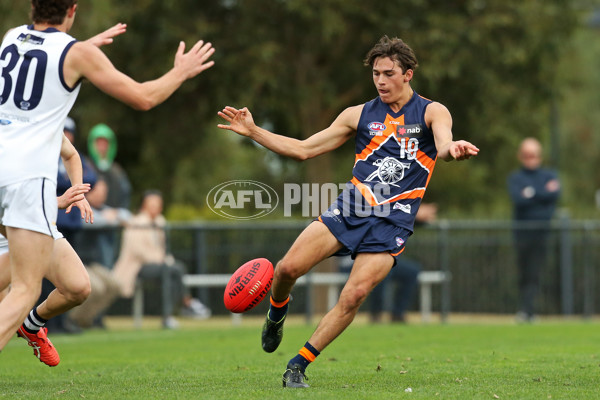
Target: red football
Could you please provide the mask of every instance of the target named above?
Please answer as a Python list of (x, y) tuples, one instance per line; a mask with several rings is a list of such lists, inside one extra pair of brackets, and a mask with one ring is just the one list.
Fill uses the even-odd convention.
[(274, 272), (272, 263), (268, 260), (264, 258), (258, 258), (247, 262), (237, 269), (230, 279), (226, 287), (224, 294), (224, 304), (229, 311), (236, 313), (243, 313), (253, 308), (263, 300), (268, 293), (271, 286)]

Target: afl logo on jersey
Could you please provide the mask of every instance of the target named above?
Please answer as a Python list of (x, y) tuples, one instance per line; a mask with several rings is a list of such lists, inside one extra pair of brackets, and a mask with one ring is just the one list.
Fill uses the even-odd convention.
[(382, 136), (386, 128), (386, 125), (380, 122), (372, 122), (368, 124), (368, 126), (369, 132), (371, 136)]

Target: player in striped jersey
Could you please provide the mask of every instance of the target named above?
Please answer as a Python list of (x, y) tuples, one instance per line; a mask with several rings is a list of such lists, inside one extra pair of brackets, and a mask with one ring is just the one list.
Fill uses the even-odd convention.
[(300, 234), (290, 249), (276, 267), (271, 292), (271, 305), (262, 331), (262, 343), (264, 351), (273, 352), (281, 342), (290, 293), (297, 279), (307, 273), (318, 263), (329, 256), (349, 254), (356, 260), (336, 306), (323, 317), (312, 336), (296, 356), (289, 361), (283, 377), (283, 385), (287, 387), (309, 387), (305, 382), (305, 369), (352, 321), (359, 307), (374, 287), (389, 273), (412, 231), (415, 217), (437, 159), (452, 160), (464, 160), (478, 154), (479, 149), (468, 141), (453, 140), (451, 114), (445, 106), (422, 97), (413, 90), (410, 83), (418, 62), (411, 48), (398, 38), (390, 39), (385, 35), (368, 54), (365, 63), (372, 67), (373, 80), (379, 96), (372, 101), (345, 109), (329, 127), (302, 141), (276, 134), (256, 126), (249, 110), (227, 107), (218, 114), (228, 123), (217, 126), (250, 138), (276, 153), (303, 161), (333, 150), (354, 136), (356, 144), (356, 152), (352, 178), (343, 192), (330, 208)]

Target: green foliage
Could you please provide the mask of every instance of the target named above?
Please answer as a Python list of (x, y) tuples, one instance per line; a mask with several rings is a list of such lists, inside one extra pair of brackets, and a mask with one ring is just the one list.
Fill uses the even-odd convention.
[[(477, 159), (460, 165), (438, 166), (425, 200), (439, 202), (441, 215), (508, 215), (509, 205), (505, 192), (505, 178), (516, 165), (515, 153), (518, 142), (526, 136), (538, 136), (549, 150), (551, 165), (561, 166), (561, 176), (576, 195), (565, 195), (563, 205), (589, 213), (591, 193), (600, 185), (597, 177), (591, 186), (588, 176), (597, 170), (593, 132), (600, 126), (596, 110), (598, 102), (598, 35), (584, 24), (591, 7), (565, 0), (531, 1), (509, 0), (426, 1), (420, 0), (373, 2), (338, 0), (228, 0), (167, 2), (152, 0), (90, 0), (81, 2), (72, 34), (84, 39), (119, 21), (128, 23), (128, 32), (104, 49), (116, 66), (139, 81), (153, 79), (169, 69), (180, 39), (189, 47), (200, 38), (214, 43), (216, 66), (183, 85), (166, 103), (147, 113), (131, 110), (85, 83), (73, 112), (83, 134), (76, 140), (83, 150), (88, 128), (102, 121), (113, 127), (121, 141), (117, 160), (127, 168), (137, 193), (154, 186), (165, 192), (167, 203), (201, 209), (207, 190), (226, 179), (250, 178), (276, 185), (286, 182), (344, 182), (350, 178), (353, 155), (352, 142), (331, 154), (300, 164), (272, 155), (216, 128), (216, 112), (226, 105), (249, 106), (258, 124), (270, 126), (278, 133), (303, 139), (328, 126), (345, 107), (362, 103), (376, 96), (368, 67), (361, 64), (366, 53), (383, 34), (401, 37), (414, 48), (420, 63), (412, 84), (419, 93), (447, 105), (453, 116), (455, 137), (472, 141), (482, 150)], [(13, 0), (0, 0), (1, 29), (27, 22), (28, 5), (16, 7)], [(560, 139), (558, 150), (552, 143), (551, 128), (553, 98), (561, 112), (561, 137), (577, 137), (573, 140)], [(566, 154), (575, 154), (590, 162), (568, 163)]]
[(259, 346), (260, 320), (244, 318), (241, 326), (232, 326), (229, 319), (194, 322), (179, 331), (148, 329), (136, 331), (116, 330), (87, 332), (82, 335), (52, 336), (53, 343), (61, 353), (61, 365), (51, 369), (40, 364), (32, 355), (32, 351), (22, 339), (13, 339), (2, 352), (0, 367), (0, 397), (6, 399), (41, 398), (79, 399), (191, 399), (199, 398), (222, 399), (297, 399), (387, 399), (391, 398), (430, 399), (516, 398), (521, 399), (596, 399), (598, 360), (597, 341), (598, 323), (568, 322), (544, 322), (533, 325), (517, 325), (507, 322), (436, 325), (370, 325), (357, 321), (322, 353), (307, 371), (311, 388), (302, 390), (281, 389), (281, 376), (287, 362), (315, 329), (294, 320), (287, 321), (284, 340), (276, 353), (266, 354)]

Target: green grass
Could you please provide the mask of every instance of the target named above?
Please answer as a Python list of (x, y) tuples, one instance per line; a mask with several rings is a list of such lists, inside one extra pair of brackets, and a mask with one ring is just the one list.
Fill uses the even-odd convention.
[(126, 327), (87, 332), (82, 335), (57, 335), (52, 340), (62, 355), (59, 367), (49, 368), (36, 361), (22, 339), (13, 339), (0, 355), (0, 399), (48, 398), (69, 399), (290, 399), (496, 399), (594, 399), (600, 397), (598, 385), (600, 324), (596, 322), (568, 321), (541, 322), (530, 325), (516, 325), (510, 322), (492, 323), (447, 324), (371, 325), (358, 321), (324, 351), (307, 371), (311, 388), (304, 390), (282, 389), (280, 379), (287, 362), (307, 340), (314, 328), (293, 320), (287, 324), (283, 343), (274, 354), (265, 354), (260, 347), (260, 322), (248, 318), (239, 326), (233, 326), (227, 321), (198, 322), (176, 331), (153, 329), (134, 331)]

